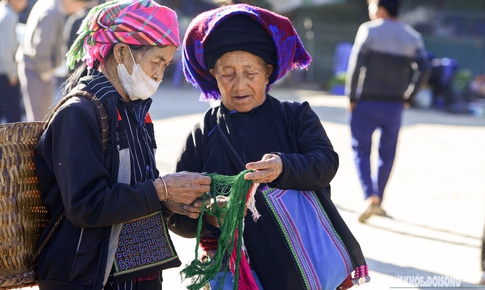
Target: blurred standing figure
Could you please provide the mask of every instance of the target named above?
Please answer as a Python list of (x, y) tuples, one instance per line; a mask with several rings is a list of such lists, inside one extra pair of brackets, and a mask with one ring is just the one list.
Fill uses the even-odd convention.
[[(350, 125), (355, 162), (358, 174), (364, 193), (366, 204), (364, 209), (360, 214), (358, 220), (364, 223), (372, 214), (387, 215), (381, 207), (384, 191), (390, 175), (395, 156), (403, 109), (409, 107), (421, 85), (427, 80), (430, 69), (421, 35), (410, 26), (398, 20), (400, 0), (368, 0), (369, 17), (371, 21), (364, 23), (359, 27), (349, 61), (347, 76), (346, 93), (350, 99)], [(375, 177), (371, 177), (370, 157), (372, 144), (372, 136), (376, 128), (380, 130), (378, 170)]]
[(50, 106), (53, 104), (55, 83), (54, 70), (62, 64), (64, 53), (65, 55), (65, 43), (63, 31), (67, 16), (76, 12), (84, 7), (87, 1), (82, 0), (38, 0), (32, 9), (27, 21), (25, 34), (16, 56), (19, 66), (19, 77), (27, 119), (29, 121), (37, 121), (42, 120), (48, 115)]
[[(107, 2), (103, 0), (102, 1), (94, 0), (85, 0), (87, 1), (84, 9), (81, 9), (67, 17), (65, 26), (64, 27), (64, 37), (68, 48), (70, 48), (75, 41), (78, 36), (77, 32), (78, 32), (84, 19), (87, 15), (91, 8), (92, 8), (99, 4)], [(79, 61), (74, 64), (74, 68), (69, 68), (66, 66), (67, 71), (69, 76), (76, 68), (80, 66), (82, 62)]]
[(22, 109), (20, 97), (20, 91), (18, 82), (17, 65), (15, 58), (15, 53), (18, 47), (18, 41), (16, 32), (16, 28), (18, 21), (18, 13), (25, 9), (28, 3), (28, 0), (2, 0), (0, 3), (0, 39), (3, 41), (0, 41), (0, 122), (3, 116), (6, 122), (17, 122), (21, 120), (22, 114)]

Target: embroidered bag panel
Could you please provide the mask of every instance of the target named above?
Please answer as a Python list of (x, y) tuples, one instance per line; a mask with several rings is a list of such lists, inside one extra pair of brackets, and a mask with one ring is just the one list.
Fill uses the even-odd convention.
[(336, 289), (354, 269), (353, 265), (349, 254), (342, 240), (334, 228), (322, 205), (313, 191), (282, 190), (265, 186), (261, 190), (266, 201), (274, 215), (281, 231), (286, 240), (294, 260), (298, 267), (307, 289)]
[(148, 274), (172, 267), (176, 267), (180, 265), (180, 261), (171, 240), (164, 220), (160, 210), (149, 215), (123, 224), (118, 241), (118, 247), (115, 254), (114, 271), (113, 276), (115, 280), (128, 280), (131, 273), (143, 271)]

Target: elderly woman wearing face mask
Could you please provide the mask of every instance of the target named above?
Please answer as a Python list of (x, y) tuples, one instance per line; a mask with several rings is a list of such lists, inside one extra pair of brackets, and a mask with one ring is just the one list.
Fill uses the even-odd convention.
[[(179, 45), (178, 26), (175, 12), (150, 0), (135, 1), (111, 1), (93, 8), (84, 20), (77, 39), (67, 55), (71, 65), (80, 60), (82, 64), (65, 83), (65, 94), (35, 150), (35, 164), (43, 201), (51, 218), (41, 238), (43, 242), (57, 221), (59, 225), (38, 258), (39, 289), (161, 289), (163, 269), (181, 265), (168, 234), (164, 219), (171, 210), (164, 202), (173, 201), (182, 205), (191, 204), (189, 216), (196, 218), (201, 205), (192, 202), (210, 188), (211, 178), (198, 173), (184, 172), (160, 176), (156, 166), (154, 129), (148, 111), (152, 101), (151, 97), (162, 80), (166, 67), (170, 64)], [(101, 115), (93, 102), (78, 94), (94, 96), (107, 115)], [(99, 125), (107, 119), (107, 139), (104, 138)]]
[[(286, 18), (266, 10), (244, 4), (226, 6), (200, 14), (189, 25), (183, 44), (184, 70), (187, 80), (202, 90), (202, 100), (221, 99), (221, 105), (207, 111), (202, 121), (196, 125), (188, 137), (177, 163), (176, 171), (195, 171), (234, 176), (246, 169), (252, 170), (244, 178), (260, 185), (255, 195), (256, 210), (259, 214), (257, 221), (253, 212), (246, 214), (243, 233), (244, 249), (249, 265), (240, 269), (252, 269), (252, 275), (239, 274), (239, 281), (234, 281), (234, 276), (221, 272), (209, 281), (213, 289), (233, 289), (232, 283), (237, 283), (240, 289), (290, 290), (307, 289), (344, 289), (367, 280), (367, 267), (359, 245), (347, 227), (330, 199), (330, 183), (337, 171), (339, 160), (318, 117), (307, 102), (283, 102), (268, 94), (270, 86), (292, 69), (308, 67), (311, 60), (290, 21)], [(221, 232), (216, 217), (204, 213), (199, 235), (202, 247), (210, 258)], [(169, 229), (183, 237), (196, 237), (198, 220), (175, 213), (169, 220)], [(316, 229), (329, 218), (339, 236), (333, 241), (323, 240), (324, 235)], [(335, 252), (327, 251), (338, 239), (343, 242)], [(207, 273), (200, 272), (195, 281), (205, 281)], [(226, 198), (219, 196), (219, 201), (224, 205)], [(333, 275), (332, 268), (338, 269), (338, 275)], [(318, 258), (310, 261), (310, 256)]]

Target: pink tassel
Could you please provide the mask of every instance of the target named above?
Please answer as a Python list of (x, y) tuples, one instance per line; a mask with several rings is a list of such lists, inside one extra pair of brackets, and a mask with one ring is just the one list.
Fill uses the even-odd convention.
[[(239, 267), (239, 280), (234, 282), (238, 284), (238, 290), (260, 290), (256, 283), (253, 276), (250, 268), (249, 263), (244, 252), (243, 252), (241, 256)], [(237, 249), (234, 247), (230, 257), (230, 269), (234, 277), (235, 275), (235, 271), (236, 255)], [(235, 236), (235, 240), (239, 239), (238, 238), (238, 234), (236, 231)]]
[(354, 276), (354, 277), (352, 280), (353, 284), (356, 285), (361, 285), (370, 281), (369, 271), (368, 270), (368, 266), (366, 265), (361, 265), (355, 269)]

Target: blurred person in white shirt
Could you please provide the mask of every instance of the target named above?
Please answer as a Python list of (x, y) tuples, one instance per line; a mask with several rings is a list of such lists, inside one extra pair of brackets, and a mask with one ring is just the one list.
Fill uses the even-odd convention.
[(54, 89), (56, 84), (54, 75), (55, 69), (59, 67), (63, 62), (66, 49), (66, 41), (64, 37), (64, 28), (67, 16), (68, 16), (82, 9), (86, 6), (87, 1), (83, 0), (38, 0), (30, 12), (26, 25), (25, 34), (23, 39), (17, 52), (16, 58), (19, 63), (19, 67), (18, 72), (26, 115), (28, 121), (42, 121), (49, 113), (54, 100)]
[(17, 122), (21, 120), (23, 113), (20, 91), (18, 82), (17, 63), (15, 60), (15, 53), (18, 47), (18, 42), (16, 29), (19, 19), (18, 14), (27, 7), (28, 0), (2, 0), (0, 3), (0, 39), (3, 39), (0, 42), (0, 121), (11, 122)]

